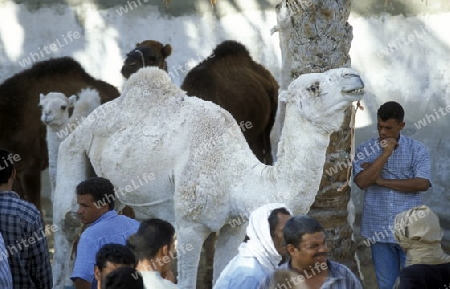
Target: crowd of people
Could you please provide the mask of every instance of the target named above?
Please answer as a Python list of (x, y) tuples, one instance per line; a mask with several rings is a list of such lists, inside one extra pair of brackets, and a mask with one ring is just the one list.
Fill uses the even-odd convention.
[[(377, 113), (378, 136), (367, 141), (358, 146), (353, 166), (354, 183), (364, 191), (364, 199), (361, 234), (365, 237), (376, 241), (370, 246), (379, 289), (450, 288), (450, 257), (441, 248), (442, 233), (437, 215), (429, 208), (423, 205), (422, 195), (431, 185), (429, 152), (423, 144), (401, 134), (401, 130), (405, 127), (403, 107), (396, 102), (390, 101), (381, 105)], [(76, 289), (104, 289), (177, 288), (177, 282), (170, 265), (175, 257), (175, 229), (169, 222), (159, 219), (151, 219), (140, 222), (117, 213), (114, 208), (114, 187), (108, 179), (95, 177), (79, 183), (76, 189), (79, 219), (87, 226), (79, 238), (71, 279)], [(240, 246), (237, 254), (222, 271), (213, 288), (218, 289), (290, 289), (311, 288), (334, 289), (362, 289), (361, 281), (349, 268), (328, 258), (327, 236), (323, 227), (312, 217), (305, 215), (294, 215), (288, 204), (271, 203), (262, 206), (251, 212), (246, 230), (246, 236)], [(12, 164), (0, 169), (0, 289), (52, 289), (52, 276), (47, 241), (44, 235), (38, 235), (45, 230), (39, 211), (34, 206), (21, 198), (11, 189), (17, 172)], [(0, 159), (7, 159), (12, 153), (0, 149)]]

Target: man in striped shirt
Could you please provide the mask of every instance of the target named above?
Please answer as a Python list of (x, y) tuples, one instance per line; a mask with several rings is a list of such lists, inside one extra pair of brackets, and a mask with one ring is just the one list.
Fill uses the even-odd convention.
[(372, 257), (375, 268), (379, 289), (391, 289), (400, 271), (405, 265), (405, 254), (394, 238), (394, 220), (396, 215), (401, 212), (423, 204), (421, 192), (426, 191), (431, 186), (430, 179), (430, 156), (427, 149), (422, 143), (400, 134), (405, 125), (403, 108), (398, 102), (390, 101), (381, 105), (377, 113), (377, 125), (379, 137), (371, 139), (359, 145), (356, 151), (353, 167), (354, 182), (359, 188), (364, 190), (364, 199), (361, 229), (361, 235), (367, 238), (367, 244), (371, 243)]
[(0, 149), (0, 160), (2, 164), (0, 168), (0, 232), (3, 236), (8, 256), (8, 260), (12, 276), (14, 289), (48, 289), (52, 288), (52, 273), (49, 256), (49, 251), (47, 241), (47, 234), (44, 228), (40, 213), (34, 205), (20, 198), (18, 194), (11, 189), (16, 176), (16, 171), (14, 167), (12, 154), (5, 150)]
[(3, 238), (0, 232), (0, 288), (5, 289), (12, 289), (12, 278), (9, 266), (7, 257), (7, 253)]
[[(283, 233), (286, 244), (286, 249), (290, 257), (289, 261), (280, 266), (280, 269), (285, 269), (293, 271), (298, 274), (291, 276), (289, 280), (284, 280), (285, 288), (306, 288), (337, 289), (362, 289), (362, 285), (349, 268), (342, 264), (327, 259), (328, 247), (327, 249), (326, 236), (323, 227), (314, 218), (304, 215), (297, 215), (288, 220), (283, 230)], [(282, 287), (280, 283), (276, 288)]]

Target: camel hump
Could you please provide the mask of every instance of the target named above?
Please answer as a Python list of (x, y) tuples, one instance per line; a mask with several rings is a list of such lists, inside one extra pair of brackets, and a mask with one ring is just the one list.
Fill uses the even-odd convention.
[(244, 53), (249, 56), (251, 56), (250, 55), (246, 47), (242, 44), (236, 41), (232, 40), (227, 40), (225, 41), (224, 41), (218, 45), (216, 47), (213, 51), (213, 55), (218, 58), (223, 57), (230, 55), (234, 55), (240, 53)]
[[(157, 67), (152, 66), (148, 66), (141, 69), (137, 72), (131, 75), (127, 82), (124, 85), (123, 92), (124, 90), (125, 95), (127, 91), (135, 90), (140, 91), (147, 95), (151, 95), (155, 98), (153, 100), (159, 99), (163, 100), (167, 98), (171, 95), (177, 95), (180, 90), (172, 83), (170, 78), (167, 73), (163, 70)], [(136, 95), (136, 92), (132, 93)]]
[(82, 72), (85, 73), (85, 71), (80, 64), (71, 57), (65, 56), (67, 57), (54, 58), (47, 61), (43, 61), (35, 63), (31, 68), (24, 72), (29, 72), (34, 75), (41, 76), (62, 75), (66, 74), (72, 71)]

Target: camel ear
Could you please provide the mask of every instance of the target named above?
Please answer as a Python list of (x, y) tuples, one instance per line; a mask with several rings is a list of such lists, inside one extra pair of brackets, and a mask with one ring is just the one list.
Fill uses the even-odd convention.
[(171, 45), (169, 44), (167, 44), (163, 47), (162, 52), (163, 55), (165, 59), (166, 58), (171, 55), (172, 49)]
[(42, 102), (44, 100), (45, 96), (43, 93), (40, 93), (40, 102)]
[(69, 107), (73, 107), (77, 99), (77, 96), (75, 95), (73, 95), (69, 97), (68, 107), (69, 105)]

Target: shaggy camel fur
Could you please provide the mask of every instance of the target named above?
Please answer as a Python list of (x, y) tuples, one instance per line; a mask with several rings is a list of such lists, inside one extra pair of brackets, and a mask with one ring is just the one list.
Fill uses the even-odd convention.
[(268, 70), (253, 60), (245, 46), (235, 41), (228, 40), (218, 45), (210, 56), (190, 71), (186, 76), (181, 87), (190, 96), (195, 96), (216, 103), (231, 113), (240, 127), (252, 151), (261, 162), (271, 165), (273, 162), (270, 139), (270, 133), (273, 126), (276, 114), (278, 101), (278, 83)]
[[(230, 112), (238, 123), (250, 147), (259, 160), (267, 164), (273, 164), (270, 140), (270, 132), (274, 123), (278, 101), (277, 97), (279, 85), (270, 72), (252, 59), (247, 49), (241, 44), (235, 41), (228, 40), (221, 43), (214, 49), (212, 54), (190, 71), (186, 76), (181, 87), (189, 96), (193, 96), (216, 103)], [(147, 44), (147, 40), (138, 45), (146, 59), (153, 55), (158, 54), (158, 50)], [(131, 59), (136, 59), (137, 63), (133, 73), (142, 67), (142, 61), (135, 54), (127, 58), (126, 62), (136, 63)], [(123, 75), (128, 78), (130, 74)]]
[(178, 284), (180, 288), (196, 288), (197, 268), (204, 239), (212, 232), (219, 232), (214, 259), (214, 277), (216, 278), (227, 263), (236, 253), (237, 249), (245, 234), (245, 226), (230, 226), (232, 220), (246, 215), (263, 204), (284, 201), (294, 213), (307, 213), (314, 200), (320, 183), (330, 135), (339, 128), (351, 103), (363, 97), (363, 83), (356, 72), (348, 68), (332, 70), (318, 74), (306, 74), (293, 81), (284, 95), (287, 102), (285, 123), (279, 147), (278, 161), (272, 166), (263, 165), (251, 151), (238, 125), (230, 113), (214, 103), (194, 97), (186, 97), (185, 92), (172, 83), (164, 71), (154, 67), (142, 68), (125, 83), (123, 96), (100, 107), (110, 108), (111, 113), (98, 118), (95, 123), (82, 123), (61, 145), (58, 157), (57, 182), (53, 217), (55, 224), (63, 230), (55, 231), (54, 288), (63, 288), (69, 264), (67, 252), (72, 241), (66, 233), (73, 230), (68, 227), (77, 208), (74, 190), (77, 184), (86, 179), (85, 164), (91, 163), (97, 175), (110, 179), (116, 188), (125, 188), (116, 197), (123, 203), (134, 208), (138, 219), (156, 217), (170, 221), (176, 227), (178, 242)]
[(135, 49), (126, 54), (126, 58), (122, 67), (121, 72), (124, 77), (128, 79), (130, 75), (136, 72), (141, 68), (148, 66), (155, 66), (167, 71), (167, 65), (166, 58), (171, 55), (172, 49), (171, 45), (169, 44), (164, 45), (157, 41), (151, 40), (147, 40), (140, 43), (137, 43)]
[(40, 92), (46, 94), (53, 91), (58, 91), (67, 95), (72, 95), (78, 92), (83, 88), (93, 87), (100, 93), (102, 104), (119, 96), (118, 90), (113, 86), (105, 82), (98, 80), (87, 74), (80, 64), (70, 57), (62, 57), (35, 63), (32, 67), (21, 72), (4, 81), (0, 86), (0, 146), (15, 154), (19, 154), (21, 158), (19, 162), (15, 163), (17, 171), (17, 179), (15, 183), (14, 190), (40, 208), (41, 171), (48, 167), (48, 156), (46, 140), (46, 128), (40, 120), (41, 113), (38, 105)]
[[(52, 191), (52, 201), (53, 199), (53, 194), (56, 184), (56, 165), (58, 152), (60, 143), (86, 118), (92, 111), (100, 105), (100, 97), (97, 90), (88, 88), (90, 89), (83, 89), (78, 95), (78, 100), (76, 95), (73, 95), (68, 98), (62, 93), (52, 92), (45, 95), (41, 93), (39, 105), (42, 111), (41, 120), (46, 126), (47, 130), (47, 135), (46, 135), (49, 159), (49, 172)], [(73, 113), (69, 118), (69, 109), (73, 107)]]

